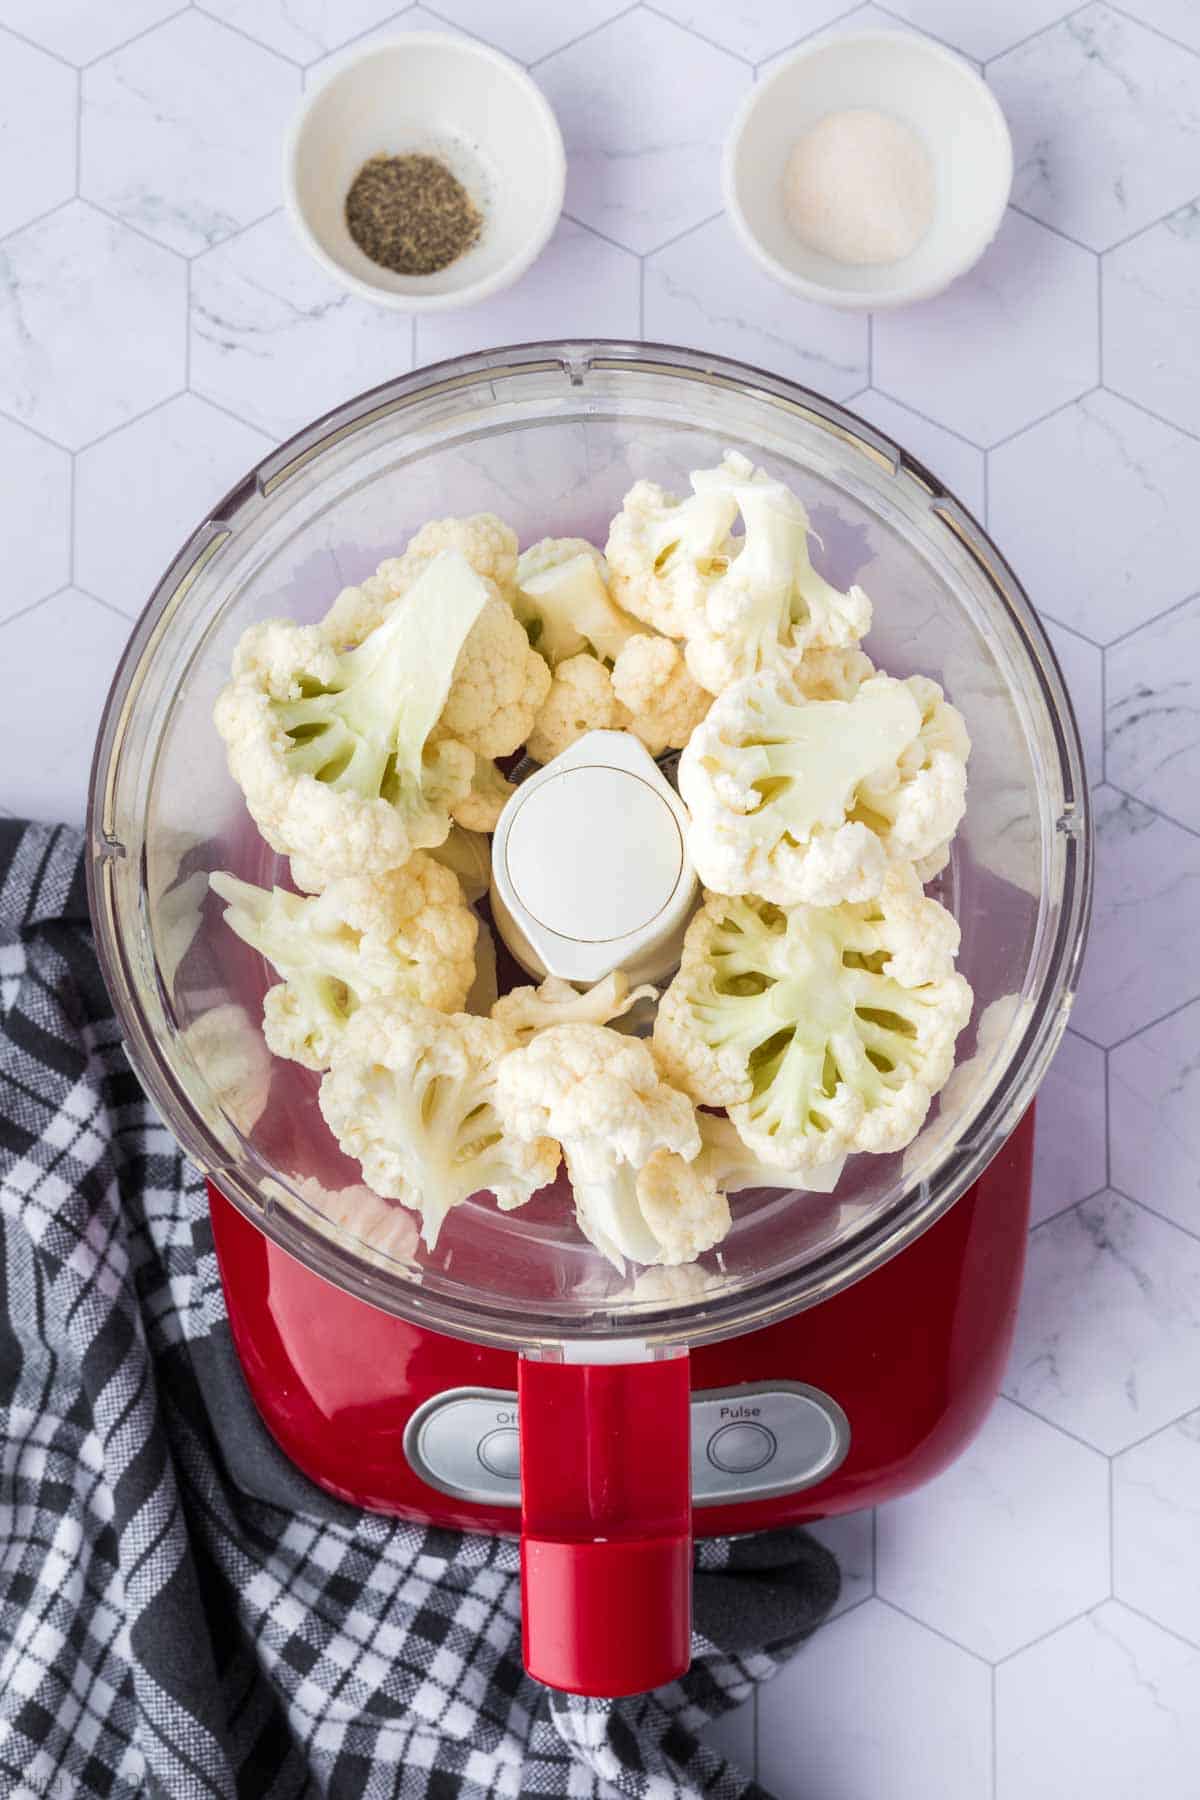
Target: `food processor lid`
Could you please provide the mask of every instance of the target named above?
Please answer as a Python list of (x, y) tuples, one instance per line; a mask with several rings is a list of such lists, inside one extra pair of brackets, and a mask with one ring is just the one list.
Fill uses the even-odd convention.
[[(852, 413), (793, 383), (720, 358), (650, 345), (571, 341), (523, 346), (435, 364), (359, 397), (273, 452), (203, 523), (168, 570), (137, 626), (110, 693), (92, 769), (89, 884), (99, 952), (134, 1067), (186, 1151), (267, 1234), (322, 1274), (367, 1301), (441, 1331), (506, 1346), (635, 1335), (656, 1344), (713, 1341), (796, 1312), (860, 1278), (934, 1222), (977, 1177), (1025, 1110), (1065, 1027), (1086, 933), (1091, 881), (1090, 816), (1078, 732), (1053, 652), (1021, 588), (991, 540), (932, 474)], [(876, 589), (877, 628), (927, 630), (934, 591), (970, 613), (979, 667), (968, 657), (943, 677), (969, 719), (1030, 764), (1031, 817), (1019, 844), (998, 829), (990, 851), (1002, 890), (1005, 855), (1019, 856), (1026, 899), (1038, 916), (1023, 966), (995, 993), (983, 953), (975, 1048), (950, 1078), (941, 1106), (883, 1194), (862, 1204), (847, 1177), (821, 1213), (823, 1236), (815, 1253), (764, 1255), (750, 1274), (737, 1268), (738, 1243), (770, 1208), (765, 1200), (735, 1202), (738, 1238), (692, 1268), (644, 1271), (618, 1292), (598, 1272), (522, 1293), (489, 1289), (487, 1260), (499, 1239), (446, 1238), (456, 1263), (421, 1261), (404, 1240), (406, 1216), (377, 1202), (391, 1233), (386, 1250), (336, 1222), (350, 1201), (296, 1169), (279, 1146), (290, 1131), (298, 1144), (314, 1102), (271, 1107), (272, 1147), (222, 1101), (214, 1060), (200, 1070), (197, 1040), (203, 1019), (182, 1016), (173, 908), (198, 871), (171, 843), (221, 827), (229, 796), (203, 791), (196, 746), (240, 624), (289, 609), (274, 568), (309, 568), (327, 600), (345, 574), (328, 546), (335, 528), (360, 548), (383, 473), (394, 548), (396, 495), (434, 493), (421, 512), (478, 510), (479, 469), (490, 453), (504, 468), (495, 491), (537, 501), (539, 480), (576, 463), (580, 495), (618, 494), (639, 474), (655, 474), (677, 438), (694, 466), (696, 440), (743, 447), (846, 506), (813, 505), (814, 527), (833, 550), (870, 528), (878, 556), (904, 553), (914, 590)], [(954, 894), (948, 900), (978, 944), (992, 925), (989, 896)], [(221, 1066), (266, 1056), (255, 1026), (221, 1048)], [(477, 1210), (471, 1232), (523, 1230), (526, 1214)], [(208, 1036), (219, 1013), (236, 1013), (215, 978), (190, 996), (209, 1001)], [(193, 782), (180, 817), (170, 789), (184, 766)], [(794, 1196), (797, 1219), (815, 1204)]]

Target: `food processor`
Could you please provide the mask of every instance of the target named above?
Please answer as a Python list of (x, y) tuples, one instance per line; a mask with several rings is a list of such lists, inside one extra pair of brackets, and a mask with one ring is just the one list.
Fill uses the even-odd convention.
[[(1092, 869), (1088, 801), (1078, 734), (1053, 653), (1019, 585), (985, 532), (931, 474), (854, 414), (784, 380), (700, 353), (633, 344), (563, 341), (472, 355), (404, 376), (339, 408), (266, 458), (193, 533), (150, 599), (112, 686), (94, 762), (88, 827), (91, 895), (98, 947), (133, 1066), (186, 1152), (208, 1176), (213, 1228), (233, 1336), (251, 1395), (276, 1442), (317, 1484), (348, 1502), (412, 1520), (521, 1537), (526, 1665), (548, 1684), (586, 1694), (633, 1693), (675, 1677), (688, 1663), (691, 1536), (747, 1532), (871, 1506), (926, 1481), (966, 1446), (997, 1391), (1011, 1338), (1027, 1228), (1035, 1091), (1065, 1026), (1084, 944)], [(831, 1194), (755, 1189), (734, 1196), (731, 1234), (693, 1266), (617, 1269), (578, 1233), (564, 1176), (521, 1209), (502, 1213), (482, 1194), (452, 1210), (431, 1252), (410, 1213), (371, 1194), (321, 1121), (315, 1073), (267, 1055), (259, 1030), (268, 966), (226, 928), (206, 877), (219, 868), (266, 887), (288, 872), (252, 827), (212, 726), (212, 706), (246, 625), (274, 614), (312, 621), (431, 517), (495, 511), (527, 542), (551, 534), (603, 539), (626, 490), (643, 475), (677, 491), (734, 447), (788, 482), (810, 509), (818, 568), (841, 588), (857, 581), (875, 601), (868, 652), (893, 675), (931, 674), (965, 716), (973, 740), (968, 807), (949, 865), (931, 888), (962, 925), (960, 965), (976, 996), (953, 1076), (903, 1154), (851, 1156)], [(529, 979), (501, 949), (501, 987)]]

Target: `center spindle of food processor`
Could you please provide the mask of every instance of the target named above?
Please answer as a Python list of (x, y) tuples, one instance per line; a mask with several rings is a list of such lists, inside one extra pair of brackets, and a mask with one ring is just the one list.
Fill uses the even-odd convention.
[(686, 814), (676, 793), (644, 747), (627, 732), (592, 731), (520, 786), (501, 816), (493, 841), (491, 902), (498, 929), (515, 958), (531, 973), (590, 983), (621, 967), (635, 980), (661, 980), (678, 960), (681, 936), (696, 899), (697, 883), (685, 847)]

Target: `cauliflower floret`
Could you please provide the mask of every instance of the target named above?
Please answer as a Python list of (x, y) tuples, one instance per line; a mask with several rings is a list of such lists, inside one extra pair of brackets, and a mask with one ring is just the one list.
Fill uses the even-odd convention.
[(626, 1014), (640, 999), (657, 999), (657, 990), (651, 986), (642, 986), (630, 991), (627, 975), (617, 969), (582, 992), (560, 977), (547, 976), (538, 987), (525, 986), (514, 989), (498, 1000), (491, 1010), (491, 1016), (520, 1041), (551, 1025), (583, 1022), (604, 1025)]
[(343, 876), (309, 899), (277, 887), (269, 892), (221, 871), (211, 876), (211, 887), (226, 903), (225, 924), (268, 960), (283, 980), (265, 995), (263, 1032), (271, 1051), (317, 1070), (328, 1067), (334, 1045), (354, 1011), (366, 1002), (400, 994), (446, 1012), (461, 1008), (474, 979), (478, 922), (464, 900), (455, 874), (419, 851), (400, 869), (375, 876)]
[(884, 842), (891, 858), (914, 861), (923, 880), (929, 880), (946, 865), (950, 844), (965, 812), (970, 739), (961, 713), (945, 700), (941, 687), (930, 679), (916, 674), (903, 683), (920, 708), (920, 732), (891, 768), (884, 767), (859, 784), (856, 812)]
[(455, 824), (444, 842), (427, 853), (457, 877), (466, 903), (471, 907), (489, 891), (491, 871), (491, 846), (485, 833)]
[(514, 1044), (510, 1036), (492, 1020), (461, 1013), (446, 1016), (408, 1000), (390, 999), (363, 1006), (352, 1016), (334, 1048), (331, 1067), (320, 1082), (320, 1110), (344, 1153), (360, 1162), (365, 1182), (381, 1197), (399, 1200), (421, 1216), (423, 1241), (432, 1250), (449, 1209), (477, 1193), (491, 1191), (501, 1209), (517, 1208), (556, 1177), (559, 1145), (541, 1133), (518, 1138), (505, 1131), (495, 1109), (497, 1076)]
[(873, 612), (867, 595), (857, 586), (842, 594), (813, 569), (808, 546), (810, 527), (806, 509), (784, 484), (753, 468), (745, 457), (730, 452), (718, 469), (692, 475), (693, 484), (700, 492), (714, 490), (730, 494), (741, 516), (744, 533), (738, 552), (708, 595), (704, 618), (688, 636), (687, 661), (694, 678), (709, 691), (718, 695), (734, 682), (762, 670), (786, 671), (811, 650), (852, 648), (869, 631)]
[(844, 1167), (844, 1157), (813, 1169), (790, 1169), (764, 1163), (747, 1148), (729, 1118), (721, 1114), (702, 1112), (697, 1114), (704, 1146), (693, 1167), (724, 1193), (733, 1194), (752, 1188), (796, 1189), (811, 1192), (832, 1193)]
[(612, 689), (617, 701), (630, 716), (629, 727), (655, 757), (668, 748), (682, 749), (711, 706), (711, 696), (693, 680), (679, 646), (668, 638), (642, 633), (630, 637), (615, 660), (612, 673)]
[(492, 760), (477, 756), (470, 784), (465, 793), (452, 804), (451, 812), (456, 824), (475, 834), (486, 834), (494, 831), (504, 806), (516, 790)]
[(410, 541), (402, 555), (386, 559), (364, 583), (341, 590), (321, 627), (337, 648), (356, 645), (382, 622), (396, 600), (408, 592), (433, 560), (444, 550), (456, 550), (481, 577), (493, 582), (505, 598), (512, 592), (517, 560), (517, 537), (510, 527), (490, 513), (458, 518), (448, 518), (427, 522)]
[(547, 697), (552, 679), (545, 661), (531, 648), (524, 629), (507, 602), (497, 596), (486, 605), (463, 645), (437, 730), (475, 750), (483, 759), (509, 755), (524, 744)]
[[(755, 469), (741, 453), (729, 452), (717, 468), (692, 473), (693, 498), (680, 503), (649, 482), (636, 483), (610, 530), (608, 553), (614, 597), (626, 609), (669, 636), (687, 639), (687, 665), (694, 679), (713, 695), (760, 669), (788, 670), (809, 650), (852, 647), (867, 633), (871, 622), (871, 603), (859, 587), (842, 594), (814, 571), (808, 551), (809, 523), (805, 508), (784, 484)], [(739, 514), (743, 533), (730, 536)]]
[(731, 493), (709, 488), (681, 500), (650, 481), (640, 480), (625, 495), (621, 512), (612, 520), (606, 550), (612, 596), (619, 607), (670, 637), (683, 638), (704, 626), (707, 592), (728, 567), (736, 549), (729, 536), (737, 516), (737, 500)]
[(553, 668), (567, 658), (586, 650), (610, 664), (641, 625), (614, 605), (607, 588), (608, 570), (602, 554), (583, 538), (544, 539), (522, 553), (517, 566), (514, 608), (536, 649)]
[(721, 893), (754, 893), (780, 904), (830, 905), (868, 899), (879, 892), (889, 863), (926, 857), (953, 837), (965, 804), (966, 766), (954, 750), (930, 747), (926, 731), (944, 745), (952, 732), (939, 688), (917, 676), (903, 682), (876, 673), (861, 683), (850, 700), (808, 700), (779, 675), (762, 675), (737, 683), (718, 699), (682, 754), (679, 775), (680, 792), (691, 813), (688, 850), (703, 884)]
[(244, 1133), (250, 1133), (266, 1109), (271, 1083), (271, 1060), (261, 1034), (243, 1007), (233, 1003), (222, 1003), (198, 1015), (182, 1034), (181, 1041), (193, 1058), (218, 1108)]
[(874, 902), (826, 908), (799, 905), (784, 911), (755, 897), (729, 899), (710, 894), (686, 934), (681, 968), (660, 1006), (654, 1032), (655, 1052), (668, 1077), (700, 1103), (725, 1106), (743, 1142), (762, 1162), (790, 1170), (820, 1170), (852, 1151), (888, 1152), (901, 1149), (914, 1138), (953, 1065), (955, 1038), (971, 1012), (971, 989), (953, 967), (959, 931), (950, 914), (922, 893), (914, 872), (897, 864)]
[(355, 650), (338, 651), (321, 628), (276, 619), (250, 627), (237, 646), (231, 679), (218, 697), (213, 717), (227, 748), (229, 767), (265, 840), (277, 851), (300, 858), (306, 885), (319, 886), (340, 875), (380, 872), (403, 865), (415, 849), (439, 844), (450, 829), (450, 810), (470, 789), (475, 758), (468, 746), (446, 735), (431, 743), (464, 642), (490, 598), (488, 585), (453, 551), (432, 562), (408, 597)]
[(691, 1163), (672, 1151), (660, 1150), (653, 1154), (636, 1176), (636, 1194), (643, 1218), (659, 1249), (655, 1261), (668, 1267), (691, 1263), (726, 1237), (732, 1224), (728, 1199), (699, 1157)]
[(550, 690), (527, 742), (528, 753), (536, 761), (544, 765), (566, 750), (586, 733), (595, 729), (623, 729), (625, 717), (615, 697), (609, 672), (597, 658), (585, 652), (565, 659), (554, 672)]
[(864, 681), (876, 672), (871, 659), (858, 647), (810, 649), (787, 671), (788, 682), (798, 695), (810, 700), (851, 700)]
[(700, 1135), (691, 1101), (663, 1080), (648, 1045), (597, 1023), (572, 1023), (549, 1026), (502, 1060), (496, 1075), (496, 1108), (507, 1131), (526, 1142), (548, 1135), (561, 1143), (574, 1192), (577, 1221), (585, 1236), (622, 1271), (625, 1258), (647, 1264), (676, 1259), (680, 1243), (675, 1230), (665, 1239), (658, 1234), (663, 1217), (647, 1218), (638, 1186), (639, 1175), (657, 1151), (670, 1151), (688, 1161), (700, 1152)]

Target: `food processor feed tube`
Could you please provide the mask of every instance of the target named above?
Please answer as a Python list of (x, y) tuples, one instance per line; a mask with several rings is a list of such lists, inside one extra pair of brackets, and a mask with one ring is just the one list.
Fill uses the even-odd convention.
[(521, 1562), (524, 1660), (529, 1673), (549, 1686), (596, 1698), (644, 1692), (684, 1674), (690, 1659), (692, 1545), (688, 1354), (684, 1351), (653, 1352), (638, 1342), (568, 1345), (519, 1362), (519, 1414), (521, 1445)]

